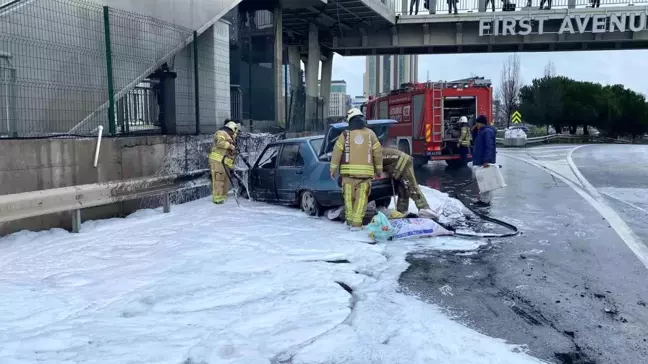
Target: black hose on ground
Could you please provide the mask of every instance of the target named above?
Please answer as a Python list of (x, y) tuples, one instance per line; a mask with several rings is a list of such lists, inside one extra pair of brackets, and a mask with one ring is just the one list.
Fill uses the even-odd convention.
[(454, 228), (441, 225), (447, 229), (453, 231), (455, 236), (474, 237), (501, 238), (517, 236), (520, 233), (518, 228), (514, 225), (504, 221), (489, 216), (477, 210), (468, 203), (459, 197), (459, 192), (463, 191), (476, 182), (476, 178), (456, 189), (453, 193), (449, 194), (451, 197), (455, 198), (461, 202), (473, 213), (483, 220), (493, 223), (511, 230), (511, 232), (502, 234), (488, 233), (463, 233), (457, 232)]

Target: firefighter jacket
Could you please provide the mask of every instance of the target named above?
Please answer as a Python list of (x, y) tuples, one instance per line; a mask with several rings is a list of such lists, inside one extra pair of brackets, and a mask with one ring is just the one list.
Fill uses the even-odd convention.
[(382, 147), (378, 138), (372, 130), (367, 128), (347, 131), (342, 132), (335, 144), (333, 150), (330, 168), (331, 173), (335, 173), (339, 167), (341, 176), (364, 178), (372, 178), (376, 175), (381, 174), (383, 170), (382, 157)]
[(382, 148), (382, 158), (384, 171), (392, 178), (398, 180), (407, 167), (411, 165), (412, 157), (405, 153), (393, 148)]
[(472, 139), (472, 137), (470, 129), (468, 126), (465, 126), (461, 128), (461, 133), (459, 138), (458, 141), (459, 146), (468, 147), (470, 146)]
[(213, 145), (211, 149), (211, 153), (209, 155), (209, 159), (214, 161), (221, 162), (228, 168), (232, 169), (234, 166), (234, 160), (236, 155), (235, 150), (235, 143), (232, 137), (227, 131), (223, 130), (219, 130), (215, 133), (214, 138)]

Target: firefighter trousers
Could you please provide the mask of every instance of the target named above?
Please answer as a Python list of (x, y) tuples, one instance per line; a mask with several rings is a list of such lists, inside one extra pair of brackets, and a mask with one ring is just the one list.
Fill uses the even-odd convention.
[(212, 181), (212, 192), (213, 202), (217, 204), (221, 204), (225, 202), (229, 188), (229, 179), (226, 173), (225, 167), (222, 162), (209, 159)]
[(362, 227), (362, 222), (366, 213), (368, 198), (371, 191), (371, 183), (372, 179), (368, 178), (358, 178), (343, 176), (342, 179), (343, 194), (345, 207), (345, 216), (348, 225), (352, 227)]
[(398, 212), (407, 213), (409, 206), (409, 201), (410, 197), (414, 201), (416, 206), (419, 210), (424, 209), (429, 209), (428, 203), (424, 195), (421, 191), (415, 177), (412, 163), (410, 162), (405, 167), (400, 177), (401, 178), (395, 182), (399, 185), (397, 189), (398, 198), (396, 207)]

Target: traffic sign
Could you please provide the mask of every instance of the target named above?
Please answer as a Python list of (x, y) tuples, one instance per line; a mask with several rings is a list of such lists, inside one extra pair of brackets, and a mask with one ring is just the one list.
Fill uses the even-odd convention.
[(522, 116), (520, 112), (516, 110), (516, 111), (513, 112), (511, 118), (512, 123), (517, 124), (521, 122), (522, 118)]

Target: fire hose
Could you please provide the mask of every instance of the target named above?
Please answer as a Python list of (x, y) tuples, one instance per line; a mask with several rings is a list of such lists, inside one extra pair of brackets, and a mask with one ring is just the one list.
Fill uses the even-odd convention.
[(482, 220), (487, 221), (511, 230), (511, 232), (498, 234), (496, 233), (472, 233), (458, 232), (455, 228), (448, 226), (440, 225), (448, 230), (453, 231), (455, 236), (490, 238), (501, 238), (517, 236), (520, 233), (518, 228), (512, 224), (496, 218), (491, 217), (474, 208), (471, 204), (466, 201), (459, 196), (459, 192), (460, 192), (466, 189), (470, 186), (476, 183), (477, 180), (474, 178), (469, 182), (463, 185), (462, 185), (453, 192), (448, 195), (458, 200), (474, 214)]

